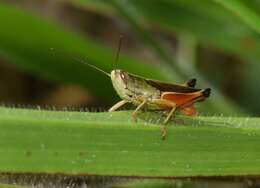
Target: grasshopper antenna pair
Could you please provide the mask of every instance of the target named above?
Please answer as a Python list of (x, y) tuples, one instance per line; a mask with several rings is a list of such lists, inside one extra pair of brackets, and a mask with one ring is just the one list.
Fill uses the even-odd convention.
[[(82, 59), (76, 56), (68, 54), (66, 52), (54, 49), (55, 48), (50, 48), (51, 51), (55, 54), (59, 54), (69, 58), (70, 59), (71, 59), (77, 62), (88, 66), (104, 74), (109, 77), (110, 77), (110, 74), (107, 72), (96, 66), (89, 63), (88, 63)], [(122, 44), (123, 39), (123, 35), (120, 35), (119, 43), (117, 51), (115, 60), (113, 64), (113, 69), (116, 69), (118, 60), (119, 60), (119, 56)]]
[(194, 116), (196, 113), (195, 103), (203, 101), (210, 96), (211, 90), (210, 88), (205, 89), (201, 89), (195, 88), (196, 83), (196, 79), (191, 79), (183, 84), (177, 84), (167, 83), (156, 80), (144, 78), (137, 75), (132, 74), (126, 71), (120, 69), (116, 69), (117, 64), (122, 43), (123, 35), (120, 36), (119, 45), (114, 64), (114, 68), (110, 74), (103, 70), (95, 66), (84, 61), (77, 57), (68, 55), (62, 52), (62, 54), (78, 62), (86, 65), (104, 74), (110, 78), (113, 86), (119, 96), (121, 100), (110, 108), (108, 112), (113, 112), (117, 110), (124, 105), (128, 103), (132, 103), (136, 108), (132, 114), (133, 119), (136, 120), (137, 113), (141, 110), (145, 108), (149, 110), (162, 110), (167, 112), (167, 115), (163, 123), (162, 135), (162, 139), (165, 139), (167, 134), (167, 125), (176, 111), (188, 116)]

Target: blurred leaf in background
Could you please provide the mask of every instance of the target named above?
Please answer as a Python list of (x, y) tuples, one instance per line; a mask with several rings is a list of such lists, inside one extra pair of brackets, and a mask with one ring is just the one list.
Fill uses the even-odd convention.
[[(88, 107), (92, 106), (105, 107), (111, 106), (118, 98), (108, 78), (92, 69), (76, 62), (64, 55), (53, 54), (49, 49), (53, 48), (66, 54), (76, 56), (109, 72), (115, 60), (117, 46), (120, 34), (125, 36), (118, 67), (145, 77), (175, 83), (181, 83), (190, 78), (194, 77), (198, 78), (198, 87), (213, 87), (213, 94), (210, 100), (201, 105), (200, 112), (210, 114), (216, 113), (232, 115), (250, 113), (258, 115), (257, 107), (258, 103), (247, 95), (259, 92), (260, 88), (256, 87), (254, 81), (259, 71), (257, 63), (250, 62), (256, 62), (259, 57), (260, 41), (256, 22), (248, 22), (248, 16), (251, 9), (258, 6), (256, 1), (250, 2), (231, 1), (234, 3), (225, 3), (221, 1), (213, 1), (204, 0), (200, 1), (164, 0), (159, 1), (153, 0), (138, 0), (125, 1), (113, 0), (109, 1), (77, 0), (43, 1), (38, 0), (2, 1), (0, 3), (0, 19), (1, 23), (0, 38), (0, 57), (2, 61), (1, 88), (0, 92), (1, 101), (13, 104), (36, 104), (54, 106), (79, 106)], [(243, 10), (239, 16), (232, 11), (234, 7)], [(15, 68), (7, 63), (16, 64)], [(256, 7), (251, 11), (258, 11)], [(252, 16), (257, 19), (257, 14)]]
[[(1, 20), (3, 24), (0, 32), (1, 48), (0, 52), (1, 52), (3, 58), (19, 65), (20, 68), (49, 80), (60, 81), (68, 83), (72, 83), (81, 85), (89, 89), (94, 94), (102, 97), (107, 100), (114, 101), (116, 97), (109, 79), (92, 69), (73, 60), (62, 54), (54, 54), (49, 48), (53, 48), (58, 51), (63, 51), (66, 55), (78, 56), (89, 63), (94, 64), (106, 71), (110, 71), (115, 58), (114, 51), (94, 41), (86, 36), (84, 38), (74, 33), (66, 31), (63, 27), (50, 23), (11, 6), (2, 4), (0, 8)], [(124, 56), (122, 53), (120, 59), (120, 63), (126, 70), (131, 70), (137, 74), (143, 74), (152, 76), (161, 80), (164, 77), (162, 73), (146, 65), (141, 64), (132, 58)], [(133, 69), (137, 63), (140, 69)]]

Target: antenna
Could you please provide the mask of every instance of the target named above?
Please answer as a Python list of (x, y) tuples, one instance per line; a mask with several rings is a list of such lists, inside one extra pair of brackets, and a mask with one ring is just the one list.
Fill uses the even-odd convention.
[(117, 64), (119, 57), (120, 52), (122, 44), (122, 43), (124, 36), (121, 34), (119, 38), (118, 49), (117, 48), (116, 59), (115, 60), (113, 69), (116, 69), (117, 68)]
[(63, 51), (58, 50), (58, 51), (53, 48), (50, 48), (50, 50), (56, 54), (60, 54), (73, 60), (80, 63), (88, 66), (108, 76), (109, 78), (110, 76), (110, 74), (101, 69), (94, 65), (90, 64), (76, 56), (70, 55), (66, 53)]

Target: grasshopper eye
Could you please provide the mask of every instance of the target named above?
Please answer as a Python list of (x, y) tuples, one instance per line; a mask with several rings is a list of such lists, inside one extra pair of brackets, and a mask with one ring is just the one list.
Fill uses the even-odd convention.
[(128, 72), (122, 71), (120, 72), (120, 76), (124, 83), (127, 84), (127, 83), (129, 79), (129, 75), (126, 73)]

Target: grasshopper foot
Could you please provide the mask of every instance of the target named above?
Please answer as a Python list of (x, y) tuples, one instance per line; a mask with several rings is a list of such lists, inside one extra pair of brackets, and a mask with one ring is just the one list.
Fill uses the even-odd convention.
[(167, 133), (167, 129), (166, 125), (163, 125), (161, 131), (162, 131), (162, 135), (160, 136), (162, 136), (162, 140), (165, 140), (166, 138)]
[(136, 124), (137, 120), (136, 113), (134, 113), (133, 112), (132, 117), (133, 122), (135, 122)]
[(169, 120), (170, 119), (165, 119), (165, 121), (163, 123), (161, 131), (162, 131), (162, 140), (165, 140), (167, 135), (167, 124)]

